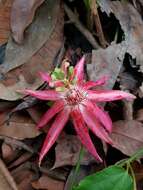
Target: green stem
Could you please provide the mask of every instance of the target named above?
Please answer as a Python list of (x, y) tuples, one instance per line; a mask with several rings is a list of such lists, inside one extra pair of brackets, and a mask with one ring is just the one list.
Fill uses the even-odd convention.
[(134, 154), (128, 159), (126, 159), (122, 161), (117, 163), (117, 165), (121, 166), (121, 167), (125, 165), (125, 164), (129, 164), (133, 162), (133, 161), (139, 159), (142, 155), (143, 157), (143, 149), (141, 149)]
[(128, 165), (131, 173), (131, 175), (133, 179), (134, 190), (137, 190), (136, 184), (136, 180), (134, 172), (132, 167), (129, 163)]
[(76, 165), (74, 173), (71, 181), (71, 185), (70, 190), (72, 190), (74, 186), (76, 178), (80, 169), (80, 163), (82, 159), (84, 154), (84, 149), (82, 145), (81, 147), (78, 160)]

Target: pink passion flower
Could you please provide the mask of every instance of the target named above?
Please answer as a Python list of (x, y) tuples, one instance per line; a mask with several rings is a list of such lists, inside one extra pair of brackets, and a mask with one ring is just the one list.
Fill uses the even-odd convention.
[(51, 76), (46, 73), (40, 73), (42, 79), (47, 82), (53, 89), (49, 90), (39, 90), (35, 91), (29, 90), (25, 90), (21, 93), (35, 97), (41, 100), (46, 100), (55, 101), (53, 105), (43, 116), (38, 124), (38, 128), (40, 129), (46, 125), (50, 120), (54, 118), (53, 122), (49, 130), (45, 140), (42, 147), (39, 158), (39, 164), (55, 142), (61, 132), (69, 119), (71, 119), (76, 132), (81, 142), (86, 148), (98, 161), (102, 162), (102, 160), (98, 154), (95, 148), (89, 135), (89, 129), (98, 137), (107, 143), (112, 144), (112, 140), (110, 138), (108, 134), (112, 132), (112, 122), (108, 114), (96, 104), (99, 102), (119, 100), (124, 98), (130, 100), (135, 98), (135, 96), (129, 93), (124, 92), (119, 90), (93, 90), (93, 88), (100, 85), (104, 85), (107, 79), (106, 76), (95, 82), (93, 81), (85, 81), (84, 76), (84, 67), (85, 59), (83, 56), (74, 68), (70, 67), (66, 63), (63, 68), (56, 68)]

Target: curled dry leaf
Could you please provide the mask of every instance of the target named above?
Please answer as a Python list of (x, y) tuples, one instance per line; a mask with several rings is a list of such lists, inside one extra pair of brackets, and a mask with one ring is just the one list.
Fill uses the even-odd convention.
[(9, 123), (4, 123), (4, 124), (0, 126), (0, 135), (6, 136), (21, 140), (27, 138), (33, 138), (39, 135), (40, 133), (36, 128), (34, 123), (33, 122), (29, 117), (20, 115), (18, 114), (17, 113), (14, 117), (13, 115), (9, 121)]
[(64, 188), (64, 182), (56, 180), (51, 178), (46, 175), (41, 175), (43, 176), (36, 181), (33, 181), (32, 184), (33, 188), (39, 190), (37, 189), (41, 190), (39, 189), (52, 190), (56, 190), (54, 189), (59, 190), (63, 190)]
[(143, 48), (142, 43), (143, 35), (142, 30), (143, 32), (143, 22), (141, 16), (135, 7), (128, 1), (117, 1), (103, 0), (98, 2), (100, 6), (102, 11), (105, 11), (108, 15), (109, 17), (110, 13), (113, 13), (118, 20), (119, 20), (121, 27), (125, 34), (124, 46), (126, 47), (126, 52), (127, 52), (134, 58), (136, 58), (136, 64), (140, 66), (140, 69), (142, 73), (143, 71)]
[(113, 141), (113, 146), (118, 149), (125, 154), (130, 156), (136, 152), (139, 149), (143, 147), (143, 124), (135, 120), (130, 121), (120, 120), (121, 121), (114, 122), (113, 125), (113, 130), (111, 136), (111, 137)]
[(15, 91), (18, 89), (22, 89), (26, 88), (35, 89), (39, 87), (43, 82), (39, 78), (37, 73), (40, 71), (45, 71), (50, 72), (54, 66), (52, 64), (61, 46), (63, 38), (63, 11), (60, 6), (60, 0), (53, 1), (49, 0), (47, 5), (43, 4), (39, 9), (38, 13), (34, 22), (32, 23), (27, 32), (28, 32), (27, 38), (24, 40), (24, 44), (20, 46), (10, 40), (7, 47), (6, 51), (6, 55), (4, 63), (0, 67), (0, 72), (8, 73), (4, 75), (5, 80), (1, 80), (0, 87), (0, 95), (1, 99), (12, 100), (17, 100), (22, 96)]
[(14, 39), (17, 43), (21, 43), (23, 41), (24, 35), (24, 31), (27, 27), (32, 21), (35, 14), (36, 9), (45, 1), (43, 0), (14, 0), (12, 7), (11, 14), (11, 24), (12, 34)]
[(0, 45), (1, 45), (7, 42), (8, 40), (8, 39), (10, 32), (10, 13), (13, 0), (6, 0), (1, 2), (0, 0)]
[[(56, 153), (56, 159), (53, 168), (56, 168), (61, 167), (67, 165), (76, 165), (79, 158), (79, 155), (81, 147), (81, 143), (78, 138), (74, 135), (67, 135), (58, 139), (58, 143), (55, 149)], [(91, 155), (85, 150), (84, 156), (83, 157), (81, 161), (82, 166), (83, 165), (87, 165), (91, 163), (94, 163), (95, 161), (94, 157)]]
[(102, 76), (106, 76), (110, 78), (110, 80), (108, 80), (108, 82), (105, 87), (108, 89), (113, 87), (114, 84), (118, 75), (123, 62), (125, 51), (126, 53), (126, 49), (123, 44), (118, 44), (112, 43), (108, 48), (104, 49), (93, 50), (92, 53), (92, 64), (88, 64), (87, 67), (88, 74), (91, 80), (95, 81), (102, 77)]

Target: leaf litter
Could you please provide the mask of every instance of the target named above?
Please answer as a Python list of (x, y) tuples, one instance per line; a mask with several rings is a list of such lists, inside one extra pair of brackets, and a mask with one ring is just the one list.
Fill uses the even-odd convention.
[[(74, 168), (71, 171), (71, 166), (76, 166), (81, 148), (81, 144), (68, 122), (64, 131), (64, 135), (58, 138), (55, 144), (45, 158), (40, 168), (38, 168), (37, 159), (43, 140), (51, 125), (51, 122), (40, 131), (36, 128), (36, 124), (40, 121), (40, 117), (44, 111), (51, 108), (51, 104), (45, 102), (43, 108), (43, 102), (29, 96), (25, 97), (16, 91), (21, 90), (28, 89), (32, 90), (41, 89), (44, 82), (39, 78), (39, 71), (50, 73), (54, 70), (56, 63), (61, 64), (61, 61), (75, 65), (72, 61), (77, 62), (83, 53), (86, 55), (86, 61), (90, 64), (86, 64), (87, 77), (94, 82), (104, 76), (108, 78), (107, 82), (102, 86), (102, 90), (112, 89), (119, 89), (133, 93), (138, 98), (130, 103), (126, 101), (104, 104), (100, 104), (100, 108), (108, 111), (113, 121), (113, 129), (110, 136), (113, 141), (112, 150), (110, 154), (111, 147), (107, 145), (101, 141), (97, 139), (90, 133), (90, 136), (95, 146), (98, 150), (104, 161), (100, 170), (114, 157), (117, 157), (115, 151), (119, 150), (121, 155), (122, 159), (133, 154), (143, 146), (143, 118), (142, 113), (143, 103), (142, 99), (143, 95), (142, 85), (143, 75), (142, 29), (143, 25), (141, 7), (142, 9), (142, 3), (131, 3), (127, 1), (117, 1), (103, 0), (96, 2), (96, 14), (91, 15), (90, 20), (94, 25), (90, 28), (87, 15), (93, 14), (93, 7), (83, 10), (80, 8), (85, 6), (82, 1), (76, 4), (77, 0), (71, 1), (61, 2), (57, 0), (55, 2), (51, 1), (36, 0), (32, 1), (22, 0), (8, 1), (0, 1), (0, 45), (5, 44), (5, 48), (0, 49), (1, 58), (0, 73), (0, 135), (2, 154), (2, 158), (4, 162), (0, 168), (0, 174), (4, 164), (11, 169), (6, 179), (2, 173), (1, 187), (5, 186), (5, 181), (8, 181), (6, 189), (19, 189), (23, 190), (44, 189), (54, 189), (58, 186), (60, 190), (64, 189), (64, 184), (71, 184)], [(82, 165), (78, 175), (84, 176), (89, 175), (99, 165), (93, 157), (86, 151), (85, 152), (80, 164)], [(114, 22), (118, 23), (116, 29), (114, 38), (107, 29), (113, 30)], [(50, 86), (46, 85), (42, 87), (47, 90)], [(67, 33), (70, 33), (70, 42)], [(12, 112), (11, 118), (7, 116)], [(76, 53), (78, 48), (80, 54)], [(113, 115), (112, 109), (116, 111)], [(107, 20), (111, 21), (106, 25)], [(138, 163), (142, 168), (142, 163)], [(122, 31), (118, 30), (121, 26)], [(115, 159), (120, 162), (119, 158)], [(69, 178), (66, 177), (69, 173)], [(117, 112), (122, 114), (116, 114)]]

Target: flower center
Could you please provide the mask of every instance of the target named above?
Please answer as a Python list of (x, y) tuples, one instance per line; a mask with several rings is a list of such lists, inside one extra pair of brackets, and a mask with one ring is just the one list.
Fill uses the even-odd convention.
[(73, 106), (74, 106), (81, 103), (85, 98), (85, 92), (84, 94), (83, 90), (80, 90), (75, 88), (73, 89), (69, 89), (66, 94), (66, 98), (65, 98), (68, 105)]

